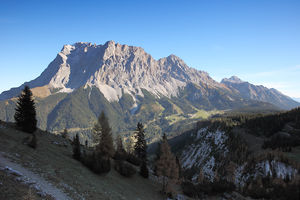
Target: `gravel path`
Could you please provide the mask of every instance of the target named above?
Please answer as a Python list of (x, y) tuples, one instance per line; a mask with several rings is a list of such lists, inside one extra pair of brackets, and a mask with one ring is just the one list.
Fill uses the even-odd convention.
[(69, 196), (38, 175), (25, 168), (18, 164), (10, 161), (6, 158), (5, 159), (1, 153), (0, 154), (0, 167), (3, 168), (9, 172), (7, 173), (12, 173), (15, 175), (19, 176), (20, 179), (26, 183), (27, 183), (31, 185), (42, 193), (47, 194), (58, 200), (72, 200)]

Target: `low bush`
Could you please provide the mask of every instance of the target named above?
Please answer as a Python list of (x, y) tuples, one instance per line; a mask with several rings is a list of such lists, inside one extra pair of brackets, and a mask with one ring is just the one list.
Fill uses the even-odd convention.
[(105, 158), (98, 156), (97, 157), (94, 153), (90, 155), (87, 155), (81, 159), (81, 162), (92, 171), (97, 174), (108, 173), (111, 169), (111, 163), (109, 158)]
[(184, 194), (190, 197), (197, 198), (201, 198), (199, 199), (203, 198), (204, 193), (203, 192), (198, 190), (197, 185), (194, 184), (190, 182), (182, 182), (181, 186)]
[(140, 174), (142, 177), (147, 178), (149, 177), (149, 173), (146, 162), (142, 162), (141, 166), (140, 167)]
[(138, 166), (140, 166), (141, 162), (141, 160), (132, 154), (128, 154), (126, 160), (127, 161), (132, 164)]
[(210, 182), (198, 184), (194, 184), (190, 182), (184, 182), (181, 184), (184, 194), (186, 194), (188, 196), (196, 198), (203, 198), (203, 195), (214, 195), (223, 193), (227, 192), (231, 192), (235, 190), (235, 187), (233, 183), (228, 182), (224, 180), (221, 180), (221, 181), (210, 183)]
[(136, 172), (135, 168), (129, 164), (123, 161), (115, 161), (115, 170), (121, 174), (123, 176), (128, 177), (132, 177)]
[(37, 147), (37, 139), (35, 134), (32, 134), (32, 136), (29, 142), (28, 141), (28, 146), (34, 149), (38, 148)]

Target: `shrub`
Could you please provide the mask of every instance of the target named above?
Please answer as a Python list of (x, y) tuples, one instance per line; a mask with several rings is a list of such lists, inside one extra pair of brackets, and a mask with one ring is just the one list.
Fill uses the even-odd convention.
[(123, 176), (128, 177), (132, 177), (136, 172), (135, 168), (129, 164), (123, 161), (115, 161), (115, 170), (121, 174)]
[(184, 182), (181, 184), (184, 194), (186, 194), (188, 196), (196, 198), (203, 198), (203, 196), (204, 194), (213, 195), (227, 192), (231, 192), (235, 190), (235, 187), (233, 183), (228, 182), (224, 180), (221, 180), (221, 181), (210, 183), (210, 182), (198, 184), (194, 184), (190, 182)]
[(28, 144), (28, 146), (34, 149), (36, 149), (37, 145), (37, 139), (35, 134), (33, 132), (31, 139)]
[(81, 162), (92, 171), (97, 174), (108, 173), (111, 169), (111, 163), (109, 158), (107, 159), (101, 157), (97, 157), (94, 152), (93, 154), (87, 155), (81, 159)]
[(147, 178), (149, 177), (149, 173), (146, 162), (142, 162), (141, 166), (140, 167), (140, 174), (142, 177)]
[(117, 151), (114, 156), (113, 159), (118, 160), (124, 160), (122, 161), (127, 160), (127, 156), (126, 152), (121, 152)]
[(212, 193), (214, 194), (227, 192), (231, 192), (235, 190), (235, 185), (233, 183), (223, 180), (220, 181), (211, 183)]
[(76, 135), (73, 139), (73, 144), (72, 142), (73, 148), (73, 158), (77, 160), (81, 160), (81, 153), (80, 142), (78, 134), (76, 134)]
[(196, 198), (200, 198), (200, 200), (203, 196), (203, 192), (199, 191), (197, 187), (197, 186), (190, 182), (182, 182), (181, 186), (184, 194), (190, 197)]
[(141, 160), (132, 154), (128, 154), (126, 160), (130, 163), (134, 165), (139, 166), (141, 164)]
[(92, 170), (96, 173), (99, 174), (108, 173), (111, 169), (111, 163), (109, 158), (105, 159), (106, 158), (97, 158), (99, 159), (95, 159)]

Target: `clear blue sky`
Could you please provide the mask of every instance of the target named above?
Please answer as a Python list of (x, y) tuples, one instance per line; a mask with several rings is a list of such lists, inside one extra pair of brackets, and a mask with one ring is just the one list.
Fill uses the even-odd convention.
[(269, 87), (273, 87), (292, 97), (300, 97), (300, 1), (278, 0), (242, 0), (236, 1), (224, 0), (216, 1), (212, 0), (158, 1), (77, 1), (5, 0), (0, 0), (0, 92), (19, 85), (37, 77), (55, 57), (64, 44), (71, 44), (78, 41), (82, 41), (102, 44), (109, 40), (113, 40), (122, 44), (141, 46), (156, 59), (174, 54), (180, 57), (190, 66), (207, 72), (218, 81), (225, 77), (236, 75), (243, 79), (256, 84), (263, 84)]

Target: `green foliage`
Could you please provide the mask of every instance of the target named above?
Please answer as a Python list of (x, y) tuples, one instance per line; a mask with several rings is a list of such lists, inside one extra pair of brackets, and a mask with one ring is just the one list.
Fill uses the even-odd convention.
[(184, 193), (185, 194), (190, 197), (198, 198), (202, 199), (205, 195), (213, 195), (222, 194), (226, 192), (228, 193), (234, 191), (235, 187), (232, 183), (222, 180), (223, 181), (219, 181), (211, 183), (194, 184), (190, 182), (183, 182), (181, 185), (182, 189)]
[(94, 133), (96, 140), (95, 142), (98, 143), (96, 147), (96, 153), (100, 156), (105, 158), (108, 159), (114, 156), (114, 149), (112, 136), (111, 129), (109, 124), (108, 119), (104, 113), (105, 112), (101, 112), (100, 117), (99, 115), (98, 121), (95, 125), (93, 131), (94, 129)]
[(123, 161), (115, 161), (115, 170), (121, 174), (123, 176), (128, 177), (132, 177), (136, 172), (135, 168), (133, 167), (129, 164)]
[(134, 150), (136, 157), (138, 157), (140, 160), (145, 161), (147, 160), (147, 146), (145, 138), (145, 133), (144, 129), (143, 124), (139, 122), (137, 125), (137, 130), (136, 128), (135, 136), (136, 142), (134, 146)]
[(116, 160), (126, 160), (127, 156), (127, 153), (124, 148), (122, 140), (120, 135), (118, 135), (116, 141), (117, 148), (115, 153), (114, 158)]
[(259, 135), (263, 135), (268, 137), (279, 131), (283, 128), (285, 124), (289, 122), (295, 122), (297, 127), (297, 122), (296, 120), (300, 118), (300, 107), (287, 112), (283, 112), (275, 114), (270, 114), (261, 116), (253, 115), (247, 118), (246, 119), (244, 125), (243, 123), (243, 127), (248, 128), (251, 132), (252, 134)]
[(290, 182), (287, 180), (277, 179), (273, 179), (269, 177), (257, 177), (257, 178), (251, 181), (245, 188), (243, 192), (246, 195), (256, 199), (281, 199), (298, 200), (300, 197), (300, 192), (299, 188), (300, 186), (299, 181), (294, 182)]
[(29, 87), (25, 85), (25, 87), (21, 94), (18, 98), (16, 110), (14, 117), (17, 125), (22, 130), (25, 132), (32, 133), (37, 129), (36, 124), (37, 126), (36, 114), (35, 105), (34, 101), (32, 97), (32, 93)]
[(132, 154), (128, 154), (126, 158), (126, 161), (136, 166), (139, 166), (141, 164), (141, 160), (134, 155)]
[(73, 158), (77, 160), (80, 160), (81, 158), (81, 153), (80, 142), (78, 134), (76, 134), (76, 135), (73, 139), (73, 144), (72, 142), (73, 150)]
[(149, 176), (149, 172), (147, 167), (147, 163), (144, 161), (143, 161), (140, 167), (140, 175), (145, 178), (148, 178)]
[(55, 107), (48, 116), (47, 126), (49, 130), (62, 130), (65, 128), (71, 128), (75, 127), (84, 128), (91, 126), (95, 120), (96, 116), (94, 114), (89, 108), (88, 93), (90, 91), (80, 88), (79, 89), (69, 94), (61, 101)]

